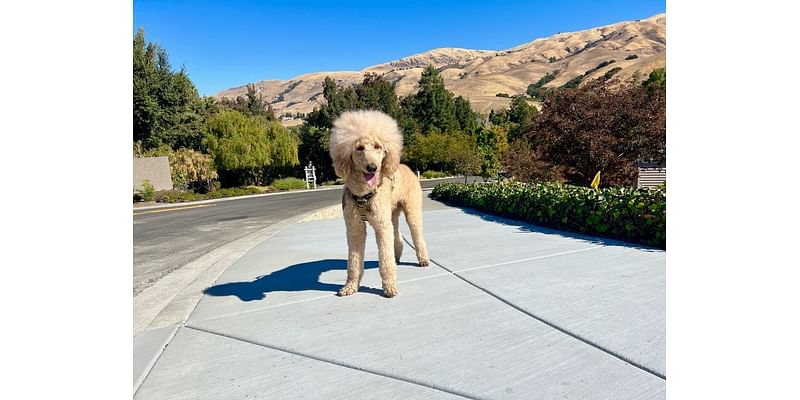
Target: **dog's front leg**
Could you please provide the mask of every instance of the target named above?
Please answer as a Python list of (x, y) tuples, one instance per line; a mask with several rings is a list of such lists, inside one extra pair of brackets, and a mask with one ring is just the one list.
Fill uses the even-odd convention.
[(339, 296), (348, 296), (358, 291), (363, 273), (364, 265), (364, 256), (366, 236), (366, 223), (358, 217), (345, 217), (346, 225), (348, 248), (347, 280), (345, 284), (339, 291)]
[(375, 230), (377, 243), (379, 254), (379, 271), (381, 276), (384, 295), (390, 298), (398, 294), (396, 286), (396, 268), (394, 243), (394, 231), (391, 219), (391, 211), (387, 209), (382, 211), (372, 223)]

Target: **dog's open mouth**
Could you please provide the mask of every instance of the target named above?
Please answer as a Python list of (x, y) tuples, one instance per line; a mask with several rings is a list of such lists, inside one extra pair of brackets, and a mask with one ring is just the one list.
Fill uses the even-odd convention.
[(377, 184), (378, 178), (376, 173), (363, 173), (365, 179), (370, 187), (375, 187)]

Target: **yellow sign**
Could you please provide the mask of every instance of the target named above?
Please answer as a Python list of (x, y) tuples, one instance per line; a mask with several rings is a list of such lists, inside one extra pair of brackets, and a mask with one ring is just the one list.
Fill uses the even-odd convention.
[(600, 179), (600, 171), (598, 171), (591, 183), (591, 187), (595, 189), (596, 189), (599, 187)]

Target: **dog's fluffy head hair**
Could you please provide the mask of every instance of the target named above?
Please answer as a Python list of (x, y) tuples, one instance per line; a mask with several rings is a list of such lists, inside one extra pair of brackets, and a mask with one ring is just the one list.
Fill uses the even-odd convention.
[(334, 123), (331, 131), (329, 148), (336, 174), (346, 180), (350, 177), (362, 173), (356, 170), (353, 159), (353, 155), (360, 142), (367, 141), (378, 144), (386, 151), (380, 166), (380, 173), (381, 177), (391, 176), (399, 166), (403, 144), (403, 138), (396, 121), (385, 113), (369, 110), (371, 111), (352, 111), (344, 112)]

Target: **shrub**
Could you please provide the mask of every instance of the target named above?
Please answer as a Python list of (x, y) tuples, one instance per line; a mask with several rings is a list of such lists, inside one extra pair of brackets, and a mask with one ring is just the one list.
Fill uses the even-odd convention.
[(624, 59), (627, 60), (637, 59), (639, 57), (635, 54), (631, 54), (629, 55)]
[(426, 170), (428, 171), (426, 171), (422, 173), (422, 177), (426, 179), (441, 178), (446, 177), (449, 175), (445, 173), (440, 171)]
[(555, 70), (546, 74), (535, 83), (531, 84), (527, 87), (527, 94), (533, 98), (539, 98), (541, 95), (541, 90), (544, 85), (550, 82), (555, 79), (560, 72), (559, 70)]
[(615, 62), (613, 59), (611, 60), (604, 61), (600, 63), (593, 69), (590, 71), (598, 70), (602, 68)]
[(155, 197), (155, 189), (150, 180), (144, 180), (141, 185), (141, 189), (139, 192), (140, 198), (141, 196), (142, 201), (153, 201)]
[(615, 187), (596, 190), (588, 188), (561, 185), (552, 183), (538, 183), (526, 184), (515, 182), (504, 182), (495, 184), (473, 184), (445, 183), (437, 185), (431, 193), (431, 198), (444, 201), (501, 216), (520, 220), (542, 226), (617, 239), (666, 249), (666, 187), (655, 190)]
[(279, 190), (304, 189), (306, 188), (306, 184), (304, 180), (296, 178), (291, 177), (287, 178), (279, 179), (273, 181), (272, 186)]
[(603, 78), (607, 80), (611, 78), (612, 77), (622, 69), (621, 67), (616, 67), (609, 70), (604, 74)]
[(583, 81), (584, 77), (583, 75), (580, 75), (573, 78), (559, 88), (564, 89), (577, 88), (581, 83)]
[(213, 190), (213, 183), (218, 177), (217, 172), (214, 166), (211, 156), (191, 149), (182, 148), (169, 153), (169, 161), (173, 184), (174, 187), (183, 190), (197, 188), (201, 190), (209, 191)]
[(202, 196), (206, 199), (212, 199), (230, 197), (258, 194), (262, 193), (261, 189), (257, 187), (249, 186), (251, 187), (246, 187), (226, 188), (210, 192), (204, 195), (195, 195), (199, 197)]
[(157, 202), (168, 203), (173, 203), (204, 200), (229, 197), (250, 195), (263, 193), (265, 191), (258, 187), (251, 186), (249, 187), (243, 187), (219, 189), (205, 194), (200, 194), (188, 191), (172, 190), (162, 191), (155, 193), (155, 199)]

